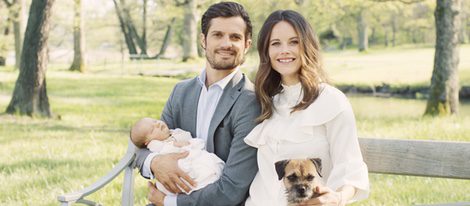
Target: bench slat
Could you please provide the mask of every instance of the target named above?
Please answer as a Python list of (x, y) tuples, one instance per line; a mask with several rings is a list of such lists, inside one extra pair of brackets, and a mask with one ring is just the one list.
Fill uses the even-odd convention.
[(440, 141), (418, 140), (378, 139), (365, 138), (359, 138), (359, 140), (364, 160), (368, 166), (369, 172), (376, 173), (421, 176), (465, 179), (470, 179), (470, 142), (458, 142)]

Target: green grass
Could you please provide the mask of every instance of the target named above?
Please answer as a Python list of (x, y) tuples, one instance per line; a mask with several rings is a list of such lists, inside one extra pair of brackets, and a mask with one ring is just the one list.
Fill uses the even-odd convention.
[[(52, 110), (61, 119), (38, 119), (0, 114), (0, 181), (3, 185), (0, 189), (0, 205), (57, 205), (56, 196), (86, 187), (108, 172), (122, 157), (127, 147), (127, 136), (130, 125), (138, 119), (145, 116), (158, 117), (171, 89), (178, 80), (174, 79), (135, 76), (97, 69), (93, 69), (87, 74), (69, 73), (59, 66), (49, 70), (47, 76), (48, 92)], [(470, 141), (470, 103), (464, 101), (461, 105), (461, 115), (441, 118), (422, 118), (426, 101), (420, 100), (350, 96), (355, 113), (360, 137), (449, 140), (456, 141)], [(461, 180), (370, 174), (372, 194), (370, 198), (354, 205), (411, 205), (417, 203), (432, 203), (470, 201), (470, 180)], [(17, 74), (10, 68), (0, 68), (0, 111), (5, 109), (10, 100)], [(107, 205), (120, 205), (122, 175), (118, 179), (89, 198)], [(146, 205), (146, 193), (145, 180), (136, 173), (135, 196), (135, 205)], [(363, 78), (359, 75), (352, 75), (349, 80), (359, 82), (365, 80), (353, 80)], [(384, 51), (383, 54), (392, 55), (395, 51)], [(368, 70), (373, 69), (368, 67), (358, 70)], [(467, 80), (470, 73), (465, 70)], [(176, 64), (171, 67), (183, 67)], [(372, 72), (370, 78), (375, 78)]]
[[(375, 85), (385, 83), (393, 85), (401, 84), (416, 85), (429, 85), (432, 74), (434, 54), (434, 48), (420, 48), (400, 49), (392, 48), (378, 51), (371, 51), (367, 53), (360, 53), (355, 50), (350, 50), (330, 53), (326, 53), (324, 57), (325, 63), (325, 67), (329, 74), (333, 82), (348, 84)], [(470, 49), (470, 45), (460, 45), (460, 56), (459, 69), (460, 83), (463, 85), (470, 85)]]
[[(0, 166), (0, 182), (5, 186), (0, 189), (0, 205), (56, 205), (56, 195), (77, 190), (89, 185), (108, 172), (124, 153), (127, 146), (127, 135), (129, 126), (139, 118), (146, 116), (158, 117), (173, 85), (178, 81), (173, 79), (123, 76), (110, 76), (71, 74), (59, 72), (51, 72), (48, 76), (48, 90), (53, 112), (62, 118), (48, 120), (4, 115), (0, 115), (0, 156), (2, 160)], [(117, 205), (119, 201), (122, 176), (119, 179), (92, 197), (107, 205)], [(9, 96), (13, 87), (13, 73), (1, 72), (0, 108), (5, 109), (9, 101)], [(145, 181), (141, 178), (137, 178), (136, 205), (145, 205)]]

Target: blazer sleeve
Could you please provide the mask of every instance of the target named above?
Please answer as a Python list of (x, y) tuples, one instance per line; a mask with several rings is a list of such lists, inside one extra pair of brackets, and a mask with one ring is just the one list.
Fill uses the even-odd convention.
[(233, 107), (232, 112), (235, 112), (233, 123), (233, 138), (231, 144), (229, 155), (221, 176), (219, 180), (214, 183), (209, 185), (202, 189), (194, 192), (189, 195), (181, 194), (177, 196), (177, 203), (179, 206), (194, 205), (215, 206), (232, 205), (240, 205), (246, 200), (248, 193), (249, 187), (258, 170), (256, 155), (257, 150), (247, 145), (243, 140), (256, 125), (255, 120), (260, 113), (259, 105), (254, 96), (250, 94), (243, 98), (238, 99), (238, 104)]
[[(171, 94), (168, 100), (165, 105), (161, 116), (161, 120), (168, 124), (169, 129), (174, 128), (172, 114), (172, 101), (174, 97), (178, 85), (176, 85)], [(148, 148), (142, 148), (137, 150), (136, 163), (136, 167), (138, 167), (140, 172), (143, 177), (148, 178), (144, 176), (143, 175), (143, 168), (145, 160), (147, 157), (151, 152)]]

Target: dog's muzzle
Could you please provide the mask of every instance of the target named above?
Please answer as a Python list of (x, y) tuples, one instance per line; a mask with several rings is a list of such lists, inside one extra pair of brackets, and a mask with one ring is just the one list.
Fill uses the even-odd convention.
[(305, 192), (308, 190), (308, 186), (303, 184), (299, 185), (295, 185), (295, 190), (297, 194), (297, 195), (299, 198), (303, 198), (307, 197), (308, 194)]

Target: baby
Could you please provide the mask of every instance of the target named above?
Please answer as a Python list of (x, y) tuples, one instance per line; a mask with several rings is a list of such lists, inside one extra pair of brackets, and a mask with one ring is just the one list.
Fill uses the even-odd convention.
[[(224, 164), (223, 160), (222, 160), (214, 154), (206, 151), (204, 142), (202, 139), (192, 138), (189, 132), (179, 129), (170, 130), (166, 124), (163, 121), (150, 118), (143, 118), (136, 123), (132, 128), (130, 137), (132, 142), (139, 148), (143, 148), (147, 147), (151, 152), (155, 152), (160, 154), (177, 153), (185, 151), (189, 151), (189, 155), (185, 158), (179, 160), (178, 163), (179, 167), (191, 177), (198, 185), (186, 194), (189, 194), (193, 191), (200, 189), (218, 180), (221, 175)], [(157, 180), (156, 185), (158, 189), (166, 194), (173, 194), (164, 188), (164, 186)]]

